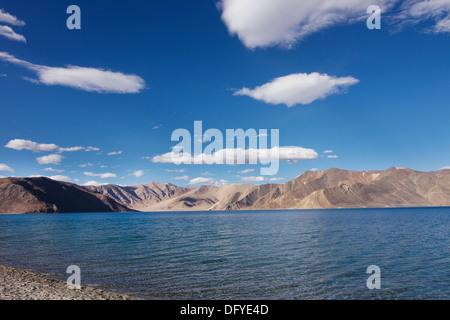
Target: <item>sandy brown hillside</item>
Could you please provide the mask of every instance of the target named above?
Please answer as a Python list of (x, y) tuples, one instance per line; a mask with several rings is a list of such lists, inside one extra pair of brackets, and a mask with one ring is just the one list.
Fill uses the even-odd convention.
[(113, 199), (119, 203), (125, 206), (136, 210), (145, 211), (145, 209), (162, 201), (170, 199), (186, 193), (192, 189), (188, 188), (180, 187), (169, 183), (161, 184), (156, 182), (152, 182), (145, 185), (127, 186), (112, 185), (96, 186), (91, 186), (85, 187), (87, 190), (100, 193)]
[(252, 184), (232, 184), (231, 185), (219, 186), (203, 186), (191, 189), (189, 192), (174, 198), (168, 200), (162, 201), (141, 209), (144, 211), (173, 211), (196, 210), (226, 210), (229, 204), (237, 200), (250, 189), (254, 187)]
[(271, 184), (254, 187), (236, 201), (229, 202), (227, 210), (252, 209), (283, 209), (306, 208), (336, 208), (381, 207), (430, 206), (450, 206), (450, 170), (444, 170), (433, 172), (421, 172), (405, 168), (392, 168), (382, 171), (372, 171), (360, 172), (335, 169), (313, 172), (307, 172), (284, 184), (279, 185)]
[(81, 212), (120, 212), (131, 211), (130, 209), (101, 194), (90, 192), (79, 186), (69, 183), (57, 181), (42, 177), (38, 178), (6, 178), (0, 179), (0, 213), (20, 214), (21, 213), (58, 213)]

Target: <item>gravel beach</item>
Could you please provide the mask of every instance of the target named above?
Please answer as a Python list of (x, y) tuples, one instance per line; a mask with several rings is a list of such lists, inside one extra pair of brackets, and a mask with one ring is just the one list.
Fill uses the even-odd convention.
[(96, 288), (82, 286), (80, 290), (69, 290), (66, 285), (65, 281), (55, 279), (45, 275), (38, 274), (25, 270), (14, 268), (8, 266), (0, 265), (0, 300), (134, 300), (138, 298), (119, 293), (111, 292)]

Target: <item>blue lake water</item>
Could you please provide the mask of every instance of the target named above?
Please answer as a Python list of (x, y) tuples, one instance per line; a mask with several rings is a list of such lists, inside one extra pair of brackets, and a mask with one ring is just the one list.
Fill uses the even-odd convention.
[[(94, 213), (47, 215), (0, 215), (0, 264), (26, 268), (67, 280), (66, 269), (69, 265), (78, 265), (81, 269), (81, 283), (149, 298), (164, 299), (450, 299), (450, 208), (405, 208), (401, 209), (364, 209), (312, 210), (161, 213)], [(366, 270), (371, 264), (381, 267), (381, 290), (369, 290), (366, 286)]]

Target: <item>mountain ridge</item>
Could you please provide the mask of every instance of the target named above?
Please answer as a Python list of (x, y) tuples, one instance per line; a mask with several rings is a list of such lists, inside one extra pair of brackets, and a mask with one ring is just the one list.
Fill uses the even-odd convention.
[(0, 213), (20, 214), (23, 213), (60, 213), (83, 212), (123, 212), (134, 211), (101, 194), (91, 192), (80, 186), (66, 182), (56, 181), (45, 177), (33, 178), (19, 178), (12, 177), (0, 179)]
[[(70, 183), (60, 182), (45, 178), (8, 178), (0, 179), (0, 212), (6, 212), (5, 206), (20, 211), (21, 206), (24, 206), (22, 198), (9, 198), (4, 185), (8, 184), (5, 179), (46, 179), (46, 184), (60, 184), (62, 189), (71, 187), (74, 192), (86, 191), (90, 195), (100, 199), (104, 206), (100, 206), (103, 210), (122, 211), (176, 211), (251, 210), (284, 209), (354, 208), (409, 207), (450, 206), (450, 169), (427, 172), (422, 172), (407, 168), (392, 167), (385, 170), (354, 171), (335, 168), (319, 171), (307, 171), (293, 179), (281, 184), (265, 184), (261, 185), (243, 184), (233, 184), (221, 186), (207, 185), (196, 187), (182, 187), (169, 183), (150, 182), (144, 185), (127, 186), (111, 185), (81, 187)], [(55, 212), (51, 204), (57, 202), (55, 195), (47, 205), (37, 203), (32, 212)], [(26, 200), (30, 206), (37, 201), (28, 193)], [(39, 194), (39, 186), (34, 193)], [(43, 190), (50, 194), (52, 190)]]

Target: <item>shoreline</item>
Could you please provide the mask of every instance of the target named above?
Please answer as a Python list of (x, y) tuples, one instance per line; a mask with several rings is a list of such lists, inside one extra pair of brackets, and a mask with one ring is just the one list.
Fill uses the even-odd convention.
[(80, 290), (71, 290), (67, 288), (66, 281), (53, 278), (49, 276), (22, 269), (12, 267), (4, 265), (0, 265), (0, 300), (140, 300), (140, 298), (128, 295), (87, 286), (82, 285)]
[(377, 210), (384, 209), (428, 209), (450, 208), (450, 206), (447, 205), (443, 206), (396, 206), (374, 207), (345, 207), (323, 208), (285, 208), (263, 209), (253, 209), (255, 208), (247, 209), (219, 210), (197, 209), (199, 210), (168, 210), (162, 211), (158, 210), (152, 211), (140, 211), (138, 210), (132, 211), (104, 212), (75, 212), (53, 213), (4, 213), (0, 212), (0, 216), (39, 215), (52, 215), (75, 214), (106, 213), (110, 214), (131, 213), (205, 213), (209, 212), (216, 213), (229, 213), (251, 211), (318, 211), (341, 210), (358, 210), (367, 209), (371, 210), (373, 209)]

